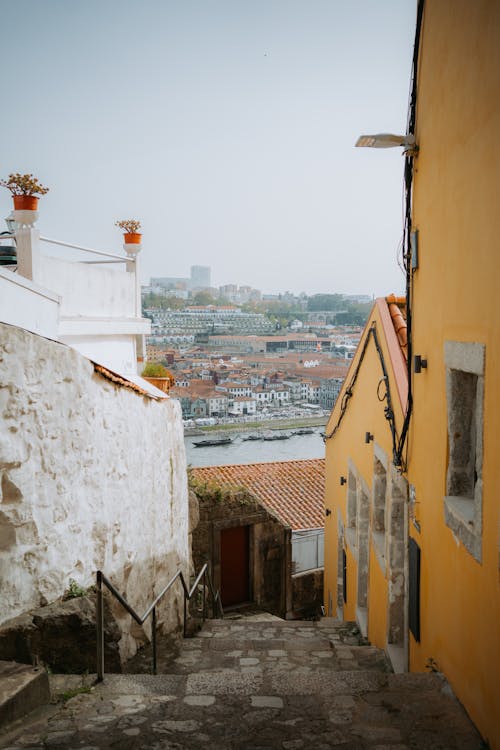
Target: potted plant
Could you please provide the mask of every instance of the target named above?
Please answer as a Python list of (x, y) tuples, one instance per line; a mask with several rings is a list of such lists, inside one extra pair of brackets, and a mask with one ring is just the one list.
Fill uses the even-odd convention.
[(141, 245), (142, 235), (139, 231), (141, 229), (141, 225), (140, 221), (133, 219), (128, 219), (126, 220), (120, 220), (115, 222), (115, 226), (121, 228), (124, 232), (124, 241), (125, 245)]
[(164, 392), (168, 393), (169, 389), (174, 385), (175, 380), (171, 372), (164, 366), (158, 363), (147, 363), (141, 374), (142, 377), (156, 387)]
[(6, 180), (0, 180), (0, 186), (6, 187), (12, 193), (14, 204), (14, 210), (19, 211), (37, 211), (39, 196), (44, 195), (50, 190), (41, 184), (31, 173), (22, 175), (19, 173), (11, 173)]

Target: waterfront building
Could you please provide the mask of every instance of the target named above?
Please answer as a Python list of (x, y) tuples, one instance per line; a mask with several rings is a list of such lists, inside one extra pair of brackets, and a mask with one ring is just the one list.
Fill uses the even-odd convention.
[(205, 334), (209, 336), (217, 331), (226, 332), (232, 332), (242, 335), (262, 334), (273, 330), (273, 325), (265, 315), (258, 313), (246, 313), (235, 307), (223, 307), (208, 306), (204, 307), (188, 307), (181, 311), (148, 308), (145, 312), (152, 321), (152, 332), (157, 336)]

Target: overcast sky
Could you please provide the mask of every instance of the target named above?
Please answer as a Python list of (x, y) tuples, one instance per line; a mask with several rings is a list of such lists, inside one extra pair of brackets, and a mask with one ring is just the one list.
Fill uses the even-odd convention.
[[(143, 225), (142, 276), (187, 276), (192, 264), (211, 265), (213, 284), (239, 283), (271, 291), (364, 293), (382, 295), (405, 287), (396, 257), (402, 231), (402, 150), (354, 149), (359, 133), (405, 131), (415, 16), (415, 0), (27, 0), (0, 0), (2, 27), (0, 177), (14, 171), (34, 173), (51, 191), (41, 202), (38, 227), (45, 236), (106, 250), (120, 251), (121, 237), (113, 222), (120, 218), (139, 218)], [(12, 207), (8, 191), (1, 189), (0, 216), (6, 216)]]

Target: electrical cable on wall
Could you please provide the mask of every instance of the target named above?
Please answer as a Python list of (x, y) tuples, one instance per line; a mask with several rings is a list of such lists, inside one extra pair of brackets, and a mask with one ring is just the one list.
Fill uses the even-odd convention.
[[(323, 437), (325, 442), (334, 437), (339, 428), (347, 410), (348, 404), (353, 395), (353, 390), (357, 380), (359, 372), (371, 339), (373, 339), (382, 371), (383, 376), (379, 381), (377, 385), (377, 397), (380, 402), (386, 401), (387, 403), (384, 409), (384, 415), (389, 423), (391, 433), (393, 453), (393, 460), (396, 461), (397, 451), (399, 443), (392, 404), (392, 399), (388, 374), (384, 356), (378, 336), (375, 322), (373, 322), (369, 329), (363, 345), (362, 351), (354, 372), (347, 387), (342, 396), (340, 415), (334, 428)], [(385, 385), (385, 392), (381, 397), (380, 392), (380, 387), (383, 382)]]
[[(408, 397), (405, 417), (395, 456), (395, 466), (403, 466), (403, 453), (407, 439), (413, 407), (412, 372), (411, 368), (413, 347), (412, 326), (412, 312), (413, 308), (411, 252), (412, 212), (413, 182), (413, 154), (407, 153), (405, 157), (404, 182), (405, 190), (404, 202), (405, 206), (403, 241), (403, 262), (406, 274), (406, 307), (407, 341), (408, 348), (407, 357)], [(418, 65), (418, 61), (424, 4), (424, 0), (420, 0), (418, 6), (412, 68), (412, 73), (407, 128), (407, 134), (415, 135)]]

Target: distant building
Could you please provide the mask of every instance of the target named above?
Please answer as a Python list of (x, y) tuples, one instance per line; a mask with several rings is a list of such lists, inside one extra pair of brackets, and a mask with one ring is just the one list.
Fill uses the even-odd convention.
[(239, 287), (235, 284), (228, 284), (219, 287), (218, 291), (220, 296), (235, 304), (244, 304), (251, 301), (260, 301), (262, 297), (261, 291), (245, 285)]
[(189, 278), (183, 277), (152, 277), (149, 286), (143, 288), (143, 292), (151, 292), (160, 294), (166, 291), (170, 293), (174, 290), (185, 291), (187, 296), (187, 291), (195, 289), (206, 289), (211, 287), (211, 269), (207, 266), (191, 266)]
[(339, 393), (342, 386), (343, 380), (342, 378), (326, 378), (320, 380), (319, 401), (321, 408), (331, 410), (336, 402)]
[(191, 273), (190, 280), (190, 289), (203, 289), (211, 287), (211, 267), (195, 265), (191, 266), (190, 273)]
[(151, 277), (149, 288), (155, 293), (155, 289), (162, 290), (182, 289), (187, 290), (190, 283), (190, 278), (174, 277)]
[(342, 295), (343, 299), (349, 302), (360, 303), (369, 303), (373, 301), (373, 299), (370, 295), (362, 294), (350, 294), (346, 295)]
[(240, 309), (232, 307), (193, 307), (180, 311), (149, 308), (146, 312), (152, 321), (152, 334), (165, 336), (175, 334), (213, 334), (218, 333), (261, 334), (268, 333), (273, 329), (273, 325), (265, 315), (258, 313), (244, 313)]

